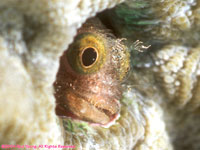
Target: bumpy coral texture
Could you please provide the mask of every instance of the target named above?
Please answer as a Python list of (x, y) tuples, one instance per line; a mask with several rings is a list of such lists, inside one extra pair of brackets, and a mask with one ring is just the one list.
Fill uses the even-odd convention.
[[(199, 29), (190, 30), (195, 27), (198, 27), (199, 21), (199, 0), (183, 0), (185, 1), (177, 0), (150, 0), (152, 1), (144, 0), (139, 1), (135, 0), (128, 0), (122, 5), (117, 6), (115, 10), (111, 12), (112, 16), (115, 15), (115, 17), (110, 17), (112, 21), (113, 26), (120, 35), (127, 38), (131, 41), (136, 40), (141, 40), (146, 43), (153, 45), (155, 44), (159, 45), (163, 43), (171, 42), (179, 40), (179, 41), (187, 43), (189, 41), (193, 43), (199, 41), (194, 37), (198, 36)], [(118, 17), (118, 19), (114, 18)]]
[(143, 150), (145, 149), (152, 150), (156, 149), (171, 150), (172, 148), (169, 138), (166, 131), (165, 125), (163, 119), (163, 112), (159, 105), (154, 102), (153, 100), (144, 98), (138, 91), (129, 89), (124, 94), (121, 111), (121, 116), (119, 120), (117, 120), (115, 124), (109, 128), (104, 128), (97, 126), (93, 125), (89, 125), (86, 129), (78, 125), (73, 125), (73, 130), (67, 122), (68, 120), (63, 119), (63, 125), (64, 123), (66, 137), (65, 138), (65, 144), (75, 144), (78, 149), (92, 149), (90, 150), (102, 149), (125, 150), (129, 150), (133, 149), (138, 150)]
[(185, 47), (178, 45), (170, 45), (166, 47), (154, 54), (155, 60), (155, 65), (154, 70), (158, 80), (166, 93), (169, 99), (173, 99), (174, 102), (179, 104), (181, 106), (187, 105), (191, 106), (191, 109), (195, 109), (199, 107), (200, 103), (199, 102), (200, 97), (199, 96), (199, 78), (200, 72), (199, 68), (200, 56), (200, 51), (199, 47), (197, 48), (191, 48)]
[(166, 96), (161, 100), (165, 102), (163, 109), (165, 113), (166, 127), (171, 138), (174, 144), (175, 149), (182, 149), (186, 150), (189, 149), (194, 150), (198, 150), (200, 147), (199, 141), (200, 139), (199, 135), (200, 131), (199, 125), (200, 121), (199, 116), (200, 116), (199, 109), (200, 104), (199, 102), (200, 98), (199, 93), (200, 89), (199, 87), (200, 77), (199, 70), (200, 52), (200, 48), (198, 45), (194, 47), (183, 46), (178, 44), (168, 45), (164, 47), (157, 52), (152, 55), (155, 61), (155, 65), (151, 68), (153, 72), (156, 81), (161, 90), (160, 91)]
[[(130, 76), (129, 83), (132, 82), (132, 88), (137, 89), (143, 94), (157, 102), (162, 107), (164, 114), (164, 119), (169, 136), (175, 150), (196, 150), (200, 149), (199, 139), (200, 131), (199, 125), (200, 121), (199, 104), (199, 84), (200, 80), (199, 75), (199, 68), (200, 50), (199, 43), (200, 35), (199, 12), (200, 0), (150, 0), (152, 1), (144, 0), (139, 1), (129, 0), (123, 4), (116, 7), (112, 10), (107, 12), (108, 14), (108, 21), (119, 36), (127, 38), (127, 42), (130, 46), (131, 50), (134, 70)], [(145, 46), (152, 45), (149, 49), (140, 52), (141, 45), (136, 47), (134, 41), (137, 40), (141, 40)]]
[(61, 0), (57, 1), (51, 0), (1, 0), (0, 5), (0, 55), (1, 59), (0, 64), (0, 133), (0, 144), (25, 144), (29, 145), (50, 144), (64, 144), (62, 135), (58, 120), (55, 114), (55, 102), (52, 85), (58, 68), (59, 57), (73, 39), (73, 37), (76, 33), (76, 29), (89, 17), (106, 8), (111, 7), (120, 2), (121, 0), (110, 1), (106, 0), (97, 1), (79, 0)]

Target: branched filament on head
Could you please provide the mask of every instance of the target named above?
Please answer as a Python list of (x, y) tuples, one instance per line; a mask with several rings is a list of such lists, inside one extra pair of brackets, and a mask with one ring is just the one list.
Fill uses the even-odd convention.
[(136, 40), (133, 44), (134, 50), (141, 52), (143, 52), (147, 50), (147, 49), (151, 47), (151, 45), (146, 46), (142, 44), (144, 43), (143, 42), (139, 40)]

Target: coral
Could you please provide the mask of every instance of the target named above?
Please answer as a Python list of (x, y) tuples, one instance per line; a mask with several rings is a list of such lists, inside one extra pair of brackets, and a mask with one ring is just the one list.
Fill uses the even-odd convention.
[(62, 53), (73, 40), (73, 37), (76, 33), (76, 29), (89, 17), (106, 8), (112, 7), (122, 0), (109, 1), (105, 0), (98, 1), (78, 0), (61, 0), (57, 1), (51, 0), (2, 0), (0, 3), (0, 55), (1, 59), (0, 64), (0, 105), (0, 144), (25, 144), (30, 145), (49, 144), (64, 144), (62, 135), (58, 119), (55, 114), (55, 99), (53, 95), (53, 85), (58, 67), (59, 57)]
[(198, 47), (194, 48), (186, 47), (179, 45), (167, 45), (167, 46), (158, 51), (159, 52), (154, 53), (155, 66), (153, 69), (155, 72), (156, 79), (162, 87), (165, 92), (166, 93), (168, 98), (171, 99), (181, 107), (187, 104), (193, 108), (190, 109), (194, 109), (199, 107), (199, 99), (200, 99), (198, 91), (199, 91), (199, 73), (200, 52), (200, 48)]
[[(156, 149), (171, 150), (172, 148), (167, 133), (165, 129), (165, 125), (162, 119), (163, 115), (162, 109), (153, 101), (149, 99), (145, 99), (142, 95), (140, 95), (138, 91), (133, 90), (129, 90), (124, 93), (124, 97), (122, 101), (121, 116), (119, 120), (115, 124), (109, 128), (104, 128), (97, 126), (93, 125), (89, 125), (90, 129), (84, 130), (79, 129), (74, 131), (67, 129), (65, 131), (66, 135), (65, 142), (67, 144), (72, 144), (76, 145), (77, 149), (106, 149), (125, 150), (134, 148), (136, 150), (152, 149)], [(66, 124), (68, 120), (63, 120), (63, 123)]]
[(197, 43), (197, 38), (199, 38), (199, 34), (193, 34), (199, 29), (195, 27), (194, 22), (198, 20), (194, 17), (198, 18), (198, 7), (194, 7), (198, 1), (192, 0), (183, 0), (185, 1), (177, 0), (139, 0), (141, 1), (133, 0), (128, 0), (121, 5), (119, 5), (109, 12), (109, 21), (115, 31), (119, 36), (126, 37), (131, 43), (137, 40), (141, 40), (147, 44), (155, 45), (159, 45), (165, 43), (176, 41), (187, 42), (191, 42), (196, 41)]

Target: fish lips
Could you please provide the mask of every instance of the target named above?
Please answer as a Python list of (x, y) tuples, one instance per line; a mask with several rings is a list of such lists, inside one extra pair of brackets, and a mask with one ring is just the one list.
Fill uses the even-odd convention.
[(58, 116), (65, 117), (69, 117), (73, 119), (83, 120), (96, 125), (105, 126), (105, 127), (109, 126), (119, 118), (120, 112), (120, 104), (118, 100), (116, 99), (110, 99), (109, 97), (109, 100), (102, 96), (96, 95), (91, 95), (87, 97), (83, 97), (72, 91), (67, 91), (65, 97), (66, 98), (63, 102), (62, 104), (58, 104), (56, 108), (56, 113)]

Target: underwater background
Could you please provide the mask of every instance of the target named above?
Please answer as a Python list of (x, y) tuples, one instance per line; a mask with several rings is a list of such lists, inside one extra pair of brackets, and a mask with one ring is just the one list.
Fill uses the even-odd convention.
[[(0, 144), (26, 145), (73, 145), (79, 150), (95, 149), (104, 150), (161, 150), (200, 150), (200, 110), (200, 97), (199, 93), (200, 87), (199, 69), (200, 53), (199, 41), (200, 37), (200, 0), (128, 0), (123, 3), (119, 0), (61, 0), (57, 1), (51, 0), (0, 0), (0, 7), (0, 131)], [(80, 114), (79, 110), (70, 109), (82, 118), (74, 119), (66, 117), (58, 117), (55, 112), (58, 99), (55, 94), (59, 89), (55, 86), (60, 65), (60, 58), (71, 45), (76, 44), (75, 37), (84, 23), (94, 16), (100, 20), (104, 27), (99, 30), (104, 41), (108, 41), (108, 47), (116, 44), (117, 53), (109, 53), (104, 57), (120, 56), (114, 65), (108, 62), (104, 70), (112, 72), (109, 77), (112, 77), (109, 89), (116, 99), (119, 95), (120, 110), (116, 101), (112, 101), (109, 105), (96, 105), (91, 102), (93, 106), (104, 109), (106, 119), (101, 122), (101, 119)], [(87, 118), (95, 122), (106, 123), (114, 118), (115, 122), (106, 127), (89, 123)], [(79, 73), (89, 73), (79, 66)], [(77, 90), (72, 91), (79, 94), (80, 98), (82, 90)], [(106, 78), (108, 73), (102, 72), (101, 76)], [(114, 73), (111, 67), (120, 68)], [(100, 66), (90, 72), (95, 71), (102, 67)], [(117, 109), (111, 108), (113, 104)], [(90, 86), (84, 83), (84, 87)], [(76, 88), (81, 87), (78, 83)], [(128, 54), (124, 52), (127, 48)], [(109, 30), (109, 34), (104, 35)]]

